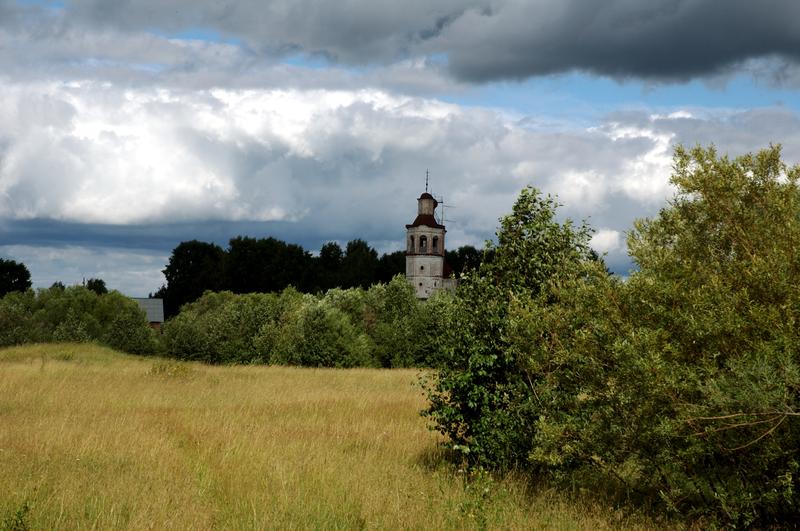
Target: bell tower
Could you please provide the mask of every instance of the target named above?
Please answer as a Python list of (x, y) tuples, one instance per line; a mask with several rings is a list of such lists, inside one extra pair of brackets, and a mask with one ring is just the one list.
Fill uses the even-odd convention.
[(445, 284), (445, 226), (437, 222), (435, 215), (435, 211), (439, 203), (427, 190), (427, 177), (426, 179), (426, 191), (418, 199), (418, 213), (412, 224), (406, 225), (406, 277), (408, 281), (414, 288), (416, 296), (421, 299), (427, 299), (436, 291), (443, 288)]

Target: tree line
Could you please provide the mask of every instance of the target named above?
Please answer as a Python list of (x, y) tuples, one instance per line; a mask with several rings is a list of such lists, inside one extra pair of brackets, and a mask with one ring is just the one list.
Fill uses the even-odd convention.
[[(378, 283), (389, 283), (394, 276), (405, 273), (405, 251), (398, 251), (380, 255), (362, 239), (348, 241), (344, 249), (336, 242), (324, 243), (316, 257), (299, 245), (286, 242), (273, 237), (261, 238), (238, 236), (229, 241), (227, 250), (213, 243), (195, 240), (182, 242), (174, 248), (163, 272), (167, 282), (152, 296), (164, 299), (165, 316), (170, 317), (176, 315), (182, 305), (196, 300), (206, 291), (229, 291), (235, 294), (279, 292), (290, 286), (302, 293), (323, 293), (334, 288), (367, 288)], [(456, 275), (478, 265), (482, 259), (483, 253), (470, 245), (446, 253), (446, 260)]]
[(424, 303), (416, 299), (413, 289), (401, 274), (386, 283), (376, 283), (368, 288), (354, 287), (346, 289), (334, 288), (320, 294), (304, 294), (290, 287), (280, 292), (236, 294), (229, 291), (215, 292), (207, 291), (196, 301), (185, 304), (176, 316), (167, 321), (163, 328), (162, 351), (165, 355), (183, 360), (200, 361), (207, 363), (270, 364), (322, 367), (430, 367), (438, 365), (442, 339), (448, 335), (442, 328), (446, 322), (440, 315), (447, 313), (453, 297), (448, 293), (441, 293)]

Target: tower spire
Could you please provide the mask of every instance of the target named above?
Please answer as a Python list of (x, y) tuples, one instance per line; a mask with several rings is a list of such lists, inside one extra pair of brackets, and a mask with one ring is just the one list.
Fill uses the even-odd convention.
[(430, 170), (426, 169), (426, 176), (425, 191), (427, 194), (428, 190), (429, 172), (429, 171)]

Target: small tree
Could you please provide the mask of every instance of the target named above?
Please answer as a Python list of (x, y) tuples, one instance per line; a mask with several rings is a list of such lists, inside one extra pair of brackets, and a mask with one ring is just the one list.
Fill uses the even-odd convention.
[(7, 293), (14, 291), (25, 291), (31, 287), (31, 277), (30, 273), (25, 265), (12, 260), (0, 259), (0, 298)]
[(279, 336), (271, 359), (271, 363), (323, 367), (340, 367), (375, 366), (370, 354), (370, 338), (354, 326), (347, 315), (324, 300), (311, 300), (307, 301), (299, 310), (294, 321), (285, 324), (279, 332)]
[(518, 297), (529, 298), (537, 296), (549, 280), (576, 273), (579, 264), (588, 258), (589, 229), (585, 226), (575, 227), (568, 221), (562, 224), (555, 219), (556, 201), (549, 197), (544, 198), (533, 188), (522, 189), (510, 215), (502, 218), (496, 247), (488, 242), (486, 253), (495, 253), (493, 261), (484, 260), (479, 267), (462, 276), (453, 309), (449, 354), (440, 360), (441, 366), (433, 381), (426, 384), (430, 405), (427, 411), (436, 428), (451, 440), (453, 448), (477, 463), (513, 467), (526, 462), (532, 444), (535, 424), (539, 414), (530, 391), (530, 384), (520, 369), (521, 361), (508, 342), (508, 312), (513, 301)]
[(86, 281), (86, 288), (91, 291), (99, 295), (108, 293), (105, 281), (101, 279), (97, 278), (91, 278)]

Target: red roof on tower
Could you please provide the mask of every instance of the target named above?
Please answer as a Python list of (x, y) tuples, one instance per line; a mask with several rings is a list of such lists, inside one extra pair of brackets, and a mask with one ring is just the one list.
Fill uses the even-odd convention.
[(434, 228), (445, 228), (444, 225), (438, 224), (434, 216), (429, 214), (421, 214), (417, 216), (412, 224), (407, 224), (405, 228), (409, 228), (421, 226), (426, 226)]

